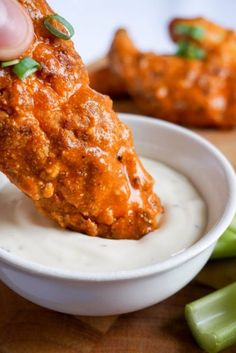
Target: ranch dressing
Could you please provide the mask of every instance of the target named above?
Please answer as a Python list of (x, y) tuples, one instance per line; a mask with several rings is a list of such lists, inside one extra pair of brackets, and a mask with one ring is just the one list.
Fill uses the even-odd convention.
[(35, 208), (32, 201), (11, 184), (1, 175), (0, 180), (0, 247), (22, 258), (51, 267), (64, 270), (90, 272), (128, 270), (156, 263), (167, 259), (183, 251), (194, 243), (202, 236), (206, 222), (206, 205), (194, 187), (187, 178), (162, 163), (142, 157), (143, 164), (156, 181), (154, 189), (159, 196), (166, 211), (161, 218), (159, 229), (152, 232), (137, 241), (131, 240), (113, 240), (87, 236), (79, 233), (61, 229), (54, 223), (39, 213)]

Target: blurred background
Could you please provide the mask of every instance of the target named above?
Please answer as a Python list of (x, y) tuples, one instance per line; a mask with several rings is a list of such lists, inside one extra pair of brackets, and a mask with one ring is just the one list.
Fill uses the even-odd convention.
[(167, 52), (171, 50), (172, 44), (168, 36), (167, 29), (167, 25), (170, 19), (177, 16), (204, 16), (227, 27), (236, 28), (236, 0), (121, 0), (117, 1), (111, 0), (48, 0), (53, 9), (72, 23), (75, 29), (75, 33), (74, 40), (76, 47), (86, 64), (90, 63), (103, 56), (106, 52), (108, 48), (115, 30), (119, 27), (126, 27), (139, 47), (144, 50), (162, 51)]

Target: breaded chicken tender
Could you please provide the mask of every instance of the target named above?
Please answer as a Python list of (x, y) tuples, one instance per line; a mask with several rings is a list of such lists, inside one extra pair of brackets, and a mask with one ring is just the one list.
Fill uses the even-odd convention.
[[(124, 87), (143, 113), (176, 123), (190, 126), (205, 127), (230, 128), (236, 125), (236, 64), (236, 37), (234, 32), (227, 30), (201, 18), (191, 20), (179, 19), (173, 20), (170, 25), (170, 32), (174, 41), (178, 42), (178, 48), (177, 55), (160, 55), (150, 52), (142, 53), (135, 47), (127, 32), (122, 29), (116, 32), (108, 57), (108, 67), (112, 76), (124, 82)], [(103, 92), (109, 94), (109, 87), (105, 88), (103, 84)], [(99, 89), (99, 83), (93, 85)]]
[[(27, 9), (33, 21), (35, 33), (34, 41), (28, 51), (23, 56), (31, 57), (40, 64), (39, 70), (23, 80), (17, 77), (12, 67), (0, 68), (0, 170), (21, 190), (32, 199), (37, 208), (64, 228), (68, 228), (91, 235), (117, 239), (138, 239), (158, 226), (158, 219), (163, 210), (159, 198), (153, 193), (153, 179), (144, 169), (135, 151), (130, 129), (120, 121), (112, 109), (112, 103), (109, 98), (98, 93), (89, 87), (88, 74), (80, 57), (75, 51), (71, 41), (60, 39), (49, 32), (44, 25), (45, 16), (53, 15), (52, 11), (44, 0), (20, 0), (19, 2)], [(61, 32), (64, 26), (55, 23)]]
[(90, 85), (92, 88), (101, 93), (108, 95), (113, 98), (124, 98), (128, 96), (127, 91), (124, 80), (118, 75), (114, 73), (114, 72), (110, 70), (107, 60), (102, 60), (104, 61), (99, 64), (99, 70), (97, 66), (98, 65), (91, 65), (89, 68), (88, 66)]

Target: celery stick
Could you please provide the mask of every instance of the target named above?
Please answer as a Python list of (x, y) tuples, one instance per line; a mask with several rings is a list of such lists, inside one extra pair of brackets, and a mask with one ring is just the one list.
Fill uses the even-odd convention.
[(229, 229), (233, 231), (234, 232), (236, 232), (236, 215), (235, 215), (229, 227)]
[(235, 257), (236, 255), (236, 215), (235, 215), (230, 225), (227, 229), (219, 239), (212, 254), (211, 258), (214, 259), (224, 258)]
[(193, 335), (200, 346), (209, 353), (216, 353), (236, 343), (236, 282), (232, 284), (208, 295), (185, 306), (185, 316)]
[(211, 257), (212, 259), (227, 258), (236, 256), (236, 232), (232, 231), (231, 228), (228, 228), (223, 234), (218, 241), (215, 247)]

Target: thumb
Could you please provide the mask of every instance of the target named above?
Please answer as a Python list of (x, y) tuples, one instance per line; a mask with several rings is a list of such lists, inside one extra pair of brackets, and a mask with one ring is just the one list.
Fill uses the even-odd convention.
[(33, 34), (34, 34), (32, 22), (29, 16), (22, 6), (15, 0), (0, 0), (0, 61), (9, 60), (18, 58), (30, 45), (33, 39)]

